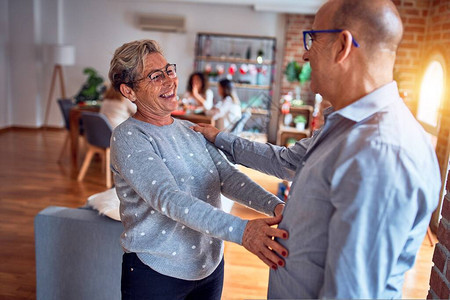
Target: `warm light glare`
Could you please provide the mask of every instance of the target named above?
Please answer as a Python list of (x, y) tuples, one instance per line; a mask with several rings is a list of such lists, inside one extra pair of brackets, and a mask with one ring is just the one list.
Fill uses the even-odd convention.
[(417, 118), (421, 121), (434, 127), (438, 127), (438, 121), (439, 111), (441, 104), (443, 94), (444, 82), (444, 72), (441, 64), (437, 61), (432, 61), (426, 70), (425, 75), (422, 82), (420, 96), (419, 101)]

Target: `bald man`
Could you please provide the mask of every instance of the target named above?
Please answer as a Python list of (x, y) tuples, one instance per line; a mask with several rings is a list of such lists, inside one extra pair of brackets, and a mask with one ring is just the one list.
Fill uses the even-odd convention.
[(305, 53), (303, 58), (311, 64), (311, 89), (331, 102), (332, 108), (326, 112), (325, 125), (310, 138), (301, 140), (289, 148), (251, 142), (217, 130), (209, 126), (194, 127), (238, 163), (284, 179), (291, 180), (292, 184), (283, 219), (279, 226), (289, 232), (289, 239), (278, 241), (290, 251), (284, 268), (272, 269), (270, 273), (268, 299), (324, 298), (401, 298), (404, 273), (411, 268), (428, 226), (431, 214), (437, 206), (440, 188), (440, 174), (434, 150), (426, 134), (399, 97), (397, 86), (393, 79), (393, 70), (396, 52), (402, 36), (403, 28), (398, 12), (390, 0), (332, 0), (325, 3), (317, 13), (311, 31), (304, 32)]

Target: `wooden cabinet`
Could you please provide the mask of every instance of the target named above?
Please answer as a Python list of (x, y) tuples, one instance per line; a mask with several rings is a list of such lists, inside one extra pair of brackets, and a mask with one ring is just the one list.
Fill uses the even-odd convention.
[[(289, 114), (291, 115), (290, 117), (285, 114), (280, 114), (279, 125), (277, 135), (277, 144), (285, 146), (289, 138), (293, 138), (296, 140), (311, 136), (311, 131), (312, 115), (314, 108), (308, 105), (304, 105), (297, 107), (291, 107)], [(296, 129), (294, 121), (297, 116), (303, 115), (306, 119), (305, 129), (301, 130)]]
[(210, 87), (214, 94), (215, 101), (221, 98), (217, 92), (217, 82), (222, 79), (227, 78), (233, 80), (236, 93), (240, 100), (242, 111), (246, 111), (251, 112), (252, 116), (247, 122), (244, 131), (259, 132), (257, 133), (267, 134), (270, 117), (272, 98), (272, 92), (275, 70), (275, 62), (276, 40), (274, 37), (232, 35), (212, 33), (197, 33), (194, 67), (196, 71), (200, 71), (208, 75)]

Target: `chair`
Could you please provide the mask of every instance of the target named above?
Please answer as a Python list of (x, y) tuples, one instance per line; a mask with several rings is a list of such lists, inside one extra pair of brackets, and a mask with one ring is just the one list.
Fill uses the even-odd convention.
[(70, 138), (70, 128), (69, 115), (71, 108), (75, 105), (72, 101), (71, 99), (58, 99), (57, 101), (61, 111), (63, 118), (65, 127), (67, 131), (66, 134), (63, 146), (60, 153), (58, 160), (58, 162), (61, 162), (64, 154), (65, 150), (68, 146)]
[(245, 125), (250, 118), (251, 117), (251, 113), (247, 111), (245, 112), (243, 112), (241, 118), (235, 123), (233, 125), (230, 130), (230, 133), (237, 135), (243, 131)]
[(83, 180), (94, 154), (98, 153), (104, 157), (104, 161), (106, 165), (106, 186), (110, 189), (112, 185), (110, 165), (110, 140), (112, 133), (112, 128), (108, 120), (104, 114), (93, 112), (83, 112), (81, 118), (84, 127), (84, 131), (87, 142), (87, 152), (81, 168), (77, 179), (79, 182)]

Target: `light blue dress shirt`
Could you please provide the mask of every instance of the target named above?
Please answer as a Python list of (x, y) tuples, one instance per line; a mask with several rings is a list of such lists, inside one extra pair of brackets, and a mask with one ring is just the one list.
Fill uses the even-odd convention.
[(413, 266), (416, 254), (423, 240), (432, 213), (437, 206), (441, 184), (438, 164), (434, 150), (426, 134), (399, 97), (396, 83), (392, 82), (378, 89), (346, 107), (328, 114), (324, 127), (310, 138), (299, 141), (290, 148), (251, 142), (226, 133), (219, 133), (215, 145), (226, 152), (235, 162), (287, 180), (293, 180), (283, 219), (279, 226), (289, 232), (289, 240), (278, 240), (290, 251), (285, 266), (270, 271), (268, 298), (275, 299), (322, 298), (401, 298), (404, 273)]

